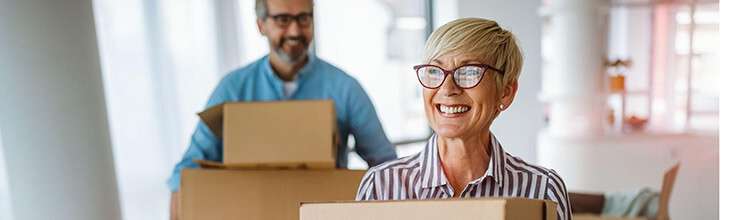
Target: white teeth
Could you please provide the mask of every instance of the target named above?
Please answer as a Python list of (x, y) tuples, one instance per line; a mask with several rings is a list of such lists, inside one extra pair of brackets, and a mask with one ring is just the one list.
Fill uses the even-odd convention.
[(439, 107), (440, 111), (444, 113), (453, 114), (465, 112), (469, 110), (469, 107), (467, 106), (460, 106), (450, 107), (452, 106), (439, 105)]

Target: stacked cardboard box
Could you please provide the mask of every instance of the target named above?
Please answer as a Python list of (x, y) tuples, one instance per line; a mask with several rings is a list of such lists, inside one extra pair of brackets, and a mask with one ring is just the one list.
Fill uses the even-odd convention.
[(490, 199), (415, 201), (355, 202), (304, 203), (301, 207), (301, 202), (314, 201), (347, 201), (353, 199), (364, 171), (334, 170), (337, 140), (334, 107), (332, 101), (290, 101), (281, 102), (226, 103), (206, 110), (199, 115), (215, 135), (223, 139), (223, 163), (210, 161), (200, 161), (202, 169), (191, 169), (182, 171), (179, 212), (181, 219), (189, 220), (212, 219), (298, 220), (302, 220), (367, 219), (497, 219), (556, 220), (554, 202), (524, 199)]
[(203, 219), (248, 219), (295, 220), (299, 218), (299, 206), (301, 201), (344, 200), (352, 200), (364, 171), (334, 170), (337, 144), (336, 123), (333, 103), (329, 101), (286, 101), (275, 102), (227, 103), (207, 109), (199, 115), (215, 135), (223, 139), (223, 163), (208, 161), (200, 161), (202, 169), (187, 169), (182, 172), (180, 198), (180, 219), (190, 220)]
[(297, 220), (299, 215), (299, 206), (301, 201), (352, 200), (364, 171), (339, 170), (231, 170), (208, 169), (183, 170), (182, 176), (180, 213), (182, 218), (186, 220), (205, 219), (242, 219), (247, 220), (254, 219)]

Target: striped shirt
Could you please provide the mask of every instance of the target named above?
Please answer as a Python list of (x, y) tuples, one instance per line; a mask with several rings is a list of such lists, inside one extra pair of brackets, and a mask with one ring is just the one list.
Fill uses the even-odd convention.
[[(464, 198), (471, 197), (520, 197), (555, 201), (558, 205), (558, 220), (571, 220), (571, 209), (564, 182), (557, 173), (553, 170), (530, 164), (505, 152), (496, 138), (491, 133), (491, 158), (485, 174), (479, 178), (469, 183), (459, 195)], [(452, 186), (448, 182), (440, 164), (436, 136), (434, 134), (429, 140), (424, 150), (417, 154), (384, 163), (369, 169), (362, 180), (355, 200), (404, 200), (449, 198), (454, 195)]]

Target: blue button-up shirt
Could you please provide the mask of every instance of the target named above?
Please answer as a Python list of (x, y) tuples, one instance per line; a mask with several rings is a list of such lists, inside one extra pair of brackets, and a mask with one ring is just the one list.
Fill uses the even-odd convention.
[[(283, 82), (276, 74), (269, 63), (269, 58), (266, 56), (225, 76), (220, 82), (208, 101), (206, 108), (226, 102), (247, 101), (299, 100), (314, 99), (330, 99), (334, 101), (340, 139), (337, 154), (337, 167), (344, 169), (347, 165), (347, 157), (348, 153), (347, 144), (348, 135), (353, 134), (355, 141), (355, 151), (372, 166), (397, 158), (395, 151), (384, 132), (371, 101), (356, 79), (350, 76), (338, 68), (316, 57), (311, 55), (308, 62), (297, 74), (297, 89), (289, 96), (285, 96), (283, 88)], [(171, 191), (178, 191), (180, 179), (180, 173), (183, 168), (194, 168), (198, 166), (193, 160), (203, 160), (222, 161), (222, 140), (216, 137), (203, 122), (199, 122), (193, 135), (189, 147), (182, 159), (175, 167), (168, 184)]]

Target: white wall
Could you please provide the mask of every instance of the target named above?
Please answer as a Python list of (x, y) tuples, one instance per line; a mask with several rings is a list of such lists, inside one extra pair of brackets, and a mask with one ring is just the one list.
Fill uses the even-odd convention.
[(0, 2), (0, 104), (0, 128), (3, 132), (2, 143), (4, 153), (13, 214), (16, 219), (29, 220), (43, 219), (76, 220), (119, 219), (118, 196), (109, 137), (107, 120), (91, 1), (83, 0), (58, 1), (52, 0), (8, 0)]
[(517, 38), (524, 57), (524, 66), (519, 79), (519, 90), (512, 106), (494, 121), (492, 130), (507, 151), (528, 161), (536, 162), (536, 148), (537, 134), (544, 124), (543, 104), (538, 100), (538, 95), (541, 90), (541, 68), (542, 64), (541, 51), (541, 35), (542, 20), (538, 12), (542, 0), (524, 0), (515, 2), (502, 0), (459, 0), (457, 4), (458, 17), (481, 17), (495, 20), (506, 29), (514, 33)]

